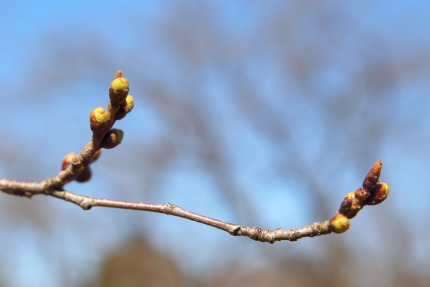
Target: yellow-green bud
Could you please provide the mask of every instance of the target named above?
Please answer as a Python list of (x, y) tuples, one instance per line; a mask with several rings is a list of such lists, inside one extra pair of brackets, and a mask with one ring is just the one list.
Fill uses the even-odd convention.
[(128, 94), (125, 100), (122, 104), (116, 115), (116, 120), (119, 120), (125, 117), (126, 113), (127, 114), (133, 109), (134, 105), (134, 100), (132, 96)]
[(116, 77), (111, 83), (111, 87), (113, 91), (117, 92), (121, 90), (128, 90), (129, 88), (129, 83), (127, 78), (122, 77), (122, 72), (119, 70), (116, 75)]
[(344, 215), (342, 214), (337, 214), (330, 220), (330, 224), (333, 229), (334, 232), (337, 233), (342, 233), (348, 230), (350, 226), (350, 222), (348, 218)]
[(134, 100), (133, 96), (129, 95), (127, 95), (125, 102), (126, 103), (125, 108), (127, 112), (127, 113), (131, 111), (133, 109), (134, 105)]
[(99, 107), (95, 109), (90, 113), (90, 126), (92, 131), (95, 132), (99, 132), (104, 130), (107, 126), (109, 122), (110, 114), (104, 108), (100, 107)]
[(128, 79), (122, 77), (122, 72), (119, 70), (116, 75), (115, 79), (112, 81), (110, 86), (109, 91), (110, 98), (112, 105), (117, 106), (121, 105), (124, 101), (128, 93), (129, 89), (129, 84)]

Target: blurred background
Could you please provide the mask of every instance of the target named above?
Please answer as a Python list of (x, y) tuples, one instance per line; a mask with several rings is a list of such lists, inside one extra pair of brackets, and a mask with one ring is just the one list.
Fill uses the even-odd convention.
[(430, 232), (428, 228), (430, 196), (430, 116), (428, 112), (430, 88), (430, 2), (422, 1), (220, 1), (28, 1), (0, 1), (0, 132), (0, 178), (28, 181), (39, 181), (56, 175), (66, 154), (80, 152), (91, 136), (88, 117), (93, 108), (108, 105), (108, 86), (119, 68), (128, 79), (136, 104), (132, 113), (115, 125), (126, 133), (119, 148), (102, 152), (102, 157), (92, 166), (93, 179), (85, 184), (70, 183), (65, 187), (72, 192), (95, 197), (153, 203), (174, 203), (188, 210), (233, 223), (270, 229), (299, 227), (331, 218), (346, 194), (358, 188), (371, 166), (379, 159), (385, 161), (381, 179), (391, 185), (391, 194), (382, 205), (366, 207), (351, 223), (351, 229), (343, 234), (301, 239), (297, 242), (278, 242), (272, 245), (232, 236), (216, 229), (175, 217), (144, 212), (96, 208), (86, 211), (69, 203), (43, 196), (26, 199), (0, 193), (0, 286), (312, 286), (430, 286)]

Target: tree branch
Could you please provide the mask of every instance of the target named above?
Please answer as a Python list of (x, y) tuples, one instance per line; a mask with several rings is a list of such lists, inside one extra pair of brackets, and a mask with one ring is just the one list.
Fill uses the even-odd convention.
[(103, 108), (96, 108), (90, 115), (91, 128), (93, 132), (92, 140), (86, 145), (80, 155), (70, 154), (63, 159), (62, 170), (55, 177), (46, 179), (41, 182), (22, 182), (5, 179), (0, 179), (0, 191), (14, 196), (24, 196), (30, 198), (34, 195), (42, 194), (64, 200), (79, 206), (85, 210), (89, 210), (93, 207), (105, 207), (153, 212), (180, 217), (220, 229), (234, 236), (246, 236), (254, 240), (271, 243), (284, 240), (295, 241), (304, 237), (311, 237), (333, 233), (342, 233), (349, 229), (350, 224), (349, 219), (353, 218), (366, 205), (376, 205), (385, 200), (389, 191), (389, 185), (378, 181), (382, 167), (382, 161), (376, 162), (366, 176), (361, 187), (346, 195), (335, 215), (330, 219), (323, 222), (318, 222), (296, 229), (282, 229), (268, 230), (257, 227), (246, 227), (211, 218), (191, 212), (171, 203), (161, 204), (153, 204), (94, 198), (73, 193), (63, 189), (65, 184), (74, 180), (81, 182), (88, 181), (91, 175), (89, 165), (99, 157), (101, 148), (114, 148), (122, 141), (123, 131), (111, 129), (116, 120), (122, 119), (134, 107), (133, 99), (128, 93), (128, 80), (122, 77), (122, 73), (119, 70), (109, 90), (110, 102), (107, 113)]
[(61, 199), (70, 202), (79, 206), (85, 210), (89, 210), (93, 207), (104, 207), (153, 212), (180, 217), (223, 230), (234, 236), (247, 236), (254, 240), (259, 241), (272, 243), (283, 240), (294, 241), (304, 237), (311, 237), (328, 234), (333, 232), (340, 233), (346, 231), (350, 225), (348, 219), (353, 217), (366, 205), (374, 205), (380, 203), (385, 199), (388, 192), (386, 184), (378, 182), (380, 171), (382, 167), (382, 162), (378, 161), (369, 172), (364, 181), (363, 186), (346, 196), (335, 216), (331, 219), (323, 222), (318, 222), (296, 229), (277, 229), (272, 231), (255, 227), (246, 227), (222, 221), (188, 211), (176, 205), (170, 203), (162, 204), (153, 204), (123, 201), (95, 198), (77, 194), (64, 190), (44, 190), (45, 186), (45, 181), (38, 183), (30, 183), (13, 181), (5, 179), (0, 179), (0, 190), (11, 195), (24, 196), (30, 197), (39, 194), (43, 194)]

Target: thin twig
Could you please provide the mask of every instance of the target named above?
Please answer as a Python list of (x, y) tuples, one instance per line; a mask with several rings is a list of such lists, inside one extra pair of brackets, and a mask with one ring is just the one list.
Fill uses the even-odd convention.
[[(259, 241), (272, 243), (283, 240), (294, 241), (304, 237), (311, 237), (323, 235), (340, 231), (335, 228), (333, 218), (322, 222), (318, 222), (296, 229), (282, 229), (268, 230), (257, 227), (246, 227), (212, 218), (188, 211), (176, 205), (170, 203), (162, 204), (153, 204), (113, 200), (89, 197), (77, 194), (62, 189), (45, 191), (45, 181), (38, 183), (32, 183), (18, 182), (5, 179), (0, 179), (0, 190), (6, 193), (13, 195), (30, 197), (39, 194), (43, 194), (61, 199), (70, 202), (79, 206), (85, 210), (88, 210), (93, 207), (103, 207), (144, 211), (153, 212), (180, 217), (210, 226), (224, 231), (235, 236), (247, 236), (254, 240)], [(378, 161), (369, 172), (364, 181), (363, 186), (358, 189), (354, 194), (364, 192), (369, 194), (361, 200), (359, 204), (352, 202), (360, 196), (346, 196), (337, 213), (350, 218), (354, 217), (364, 205), (370, 204), (369, 199), (378, 194), (379, 178), (380, 171), (382, 167), (382, 162)], [(340, 230), (341, 233), (346, 230)]]

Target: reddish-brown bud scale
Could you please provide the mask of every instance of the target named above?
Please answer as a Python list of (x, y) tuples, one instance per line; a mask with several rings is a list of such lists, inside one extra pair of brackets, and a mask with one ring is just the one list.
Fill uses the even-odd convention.
[[(361, 205), (359, 200), (353, 196), (346, 196), (339, 209), (339, 213), (345, 216), (350, 219), (356, 216), (361, 209), (362, 209), (362, 205)], [(348, 195), (353, 194), (352, 192)]]
[(108, 131), (102, 142), (101, 147), (104, 148), (109, 149), (113, 148), (117, 146), (121, 143), (124, 134), (122, 130), (117, 129), (113, 129), (109, 131)]
[(382, 182), (378, 182), (372, 192), (372, 194), (364, 203), (368, 205), (376, 205), (384, 201), (387, 197), (389, 193), (390, 188), (388, 184)]
[(87, 166), (77, 175), (75, 179), (76, 181), (81, 183), (86, 182), (90, 180), (92, 175), (92, 171), (91, 171), (90, 167)]
[(363, 188), (364, 188), (369, 191), (371, 191), (375, 186), (379, 179), (381, 170), (382, 168), (382, 160), (381, 162), (380, 160), (376, 162), (367, 175), (363, 183)]
[(362, 202), (369, 197), (370, 193), (369, 191), (362, 187), (358, 188), (354, 193), (354, 197), (356, 198)]

